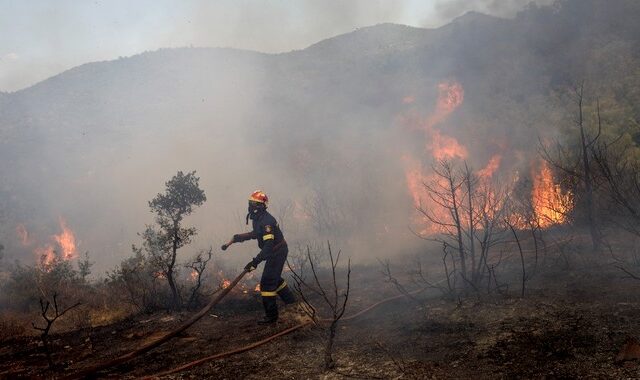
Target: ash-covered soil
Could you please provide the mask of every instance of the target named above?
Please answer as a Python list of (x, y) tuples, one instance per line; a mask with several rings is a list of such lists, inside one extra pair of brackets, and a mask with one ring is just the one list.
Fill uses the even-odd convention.
[[(418, 295), (416, 300), (399, 299), (386, 303), (355, 319), (340, 325), (335, 349), (336, 369), (326, 372), (322, 370), (324, 336), (320, 328), (306, 327), (248, 352), (208, 362), (182, 372), (163, 377), (169, 379), (263, 379), (331, 379), (354, 378), (370, 379), (455, 378), (631, 378), (640, 376), (640, 367), (635, 360), (616, 361), (616, 357), (628, 338), (640, 336), (640, 281), (625, 279), (621, 272), (612, 267), (604, 266), (579, 271), (559, 270), (540, 272), (530, 281), (524, 298), (519, 296), (520, 289), (510, 289), (507, 295), (498, 294), (475, 296), (462, 300), (444, 300), (433, 290)], [(89, 365), (123, 354), (177, 326), (189, 316), (189, 312), (141, 314), (112, 325), (54, 335), (54, 359), (60, 368), (49, 371), (37, 337), (20, 337), (3, 342), (0, 348), (0, 377), (5, 378), (59, 378)], [(100, 373), (99, 378), (137, 378), (156, 374), (197, 359), (250, 344), (296, 324), (298, 320), (286, 316), (274, 326), (262, 327), (254, 323), (263, 314), (257, 295), (234, 292), (229, 298), (180, 336), (130, 362)], [(392, 286), (379, 280), (375, 266), (354, 277), (354, 289), (347, 316), (381, 299), (398, 293)]]

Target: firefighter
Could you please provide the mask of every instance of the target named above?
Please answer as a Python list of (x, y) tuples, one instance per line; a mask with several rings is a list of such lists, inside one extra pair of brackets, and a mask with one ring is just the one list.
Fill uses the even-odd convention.
[[(265, 264), (260, 283), (261, 294), (266, 316), (257, 322), (261, 324), (270, 324), (278, 321), (278, 307), (276, 301), (278, 294), (287, 306), (296, 302), (295, 297), (285, 281), (281, 276), (288, 252), (287, 244), (276, 220), (267, 210), (268, 198), (264, 192), (257, 190), (250, 195), (248, 202), (248, 211), (246, 223), (251, 219), (253, 228), (251, 232), (234, 235), (231, 242), (235, 243), (253, 239), (257, 239), (260, 250), (257, 256), (245, 266), (245, 270), (252, 271), (264, 260)], [(223, 246), (223, 251), (227, 246)]]

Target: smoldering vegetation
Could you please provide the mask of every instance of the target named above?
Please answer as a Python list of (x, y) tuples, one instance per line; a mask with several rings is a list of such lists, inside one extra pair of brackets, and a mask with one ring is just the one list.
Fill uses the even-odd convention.
[[(388, 24), (372, 26), (320, 42), (305, 49), (281, 54), (210, 48), (163, 49), (117, 60), (84, 64), (24, 90), (0, 96), (1, 217), (3, 281), (20, 291), (4, 303), (24, 312), (37, 310), (37, 298), (51, 299), (56, 288), (72, 302), (90, 294), (102, 294), (102, 313), (126, 302), (121, 314), (191, 304), (191, 297), (207, 297), (253, 255), (254, 246), (233, 246), (233, 253), (216, 253), (206, 272), (206, 286), (193, 292), (193, 274), (209, 253), (245, 227), (246, 196), (258, 187), (271, 196), (269, 209), (280, 222), (299, 267), (321, 256), (306, 255), (307, 249), (320, 255), (327, 239), (351, 258), (355, 273), (361, 267), (363, 283), (388, 281), (396, 291), (422, 306), (414, 288), (441, 295), (446, 309), (473, 299), (545, 296), (545, 289), (564, 282), (561, 272), (580, 272), (576, 265), (604, 265), (612, 276), (638, 278), (638, 174), (640, 105), (639, 6), (635, 1), (565, 0), (546, 6), (530, 6), (509, 20), (470, 12), (435, 30)], [(178, 290), (166, 285), (167, 266), (158, 266), (146, 225), (156, 223), (148, 205), (177, 171), (196, 172), (207, 200), (183, 221), (185, 227), (194, 226), (199, 231), (179, 253)], [(240, 290), (252, 295), (255, 279), (248, 280)], [(362, 286), (364, 300), (376, 291)], [(52, 257), (49, 267), (42, 266), (42, 257)], [(28, 291), (47, 288), (46, 295)]]

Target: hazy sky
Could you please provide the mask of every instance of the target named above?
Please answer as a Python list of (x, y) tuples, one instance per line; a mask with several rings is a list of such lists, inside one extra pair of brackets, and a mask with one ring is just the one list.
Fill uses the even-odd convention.
[[(0, 0), (0, 91), (16, 91), (70, 68), (87, 62), (113, 59), (163, 47), (201, 46), (242, 48), (267, 52), (281, 52), (304, 48), (323, 39), (351, 31), (359, 27), (388, 22), (424, 27), (436, 27), (471, 9), (500, 16), (510, 16), (527, 4), (529, 0), (262, 0), (108, 0), (95, 1), (65, 0)], [(536, 1), (547, 3), (552, 0)]]

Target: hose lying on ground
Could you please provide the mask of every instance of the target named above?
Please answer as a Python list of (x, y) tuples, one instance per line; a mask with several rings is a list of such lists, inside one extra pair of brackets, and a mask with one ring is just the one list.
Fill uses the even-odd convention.
[[(287, 329), (256, 342), (239, 348), (198, 359), (167, 371), (143, 378), (143, 380), (149, 380), (154, 379), (171, 374), (183, 371), (209, 361), (226, 357), (245, 352), (265, 344), (281, 336), (285, 335), (309, 325), (313, 323), (313, 321), (309, 320), (293, 326)], [(352, 320), (371, 310), (380, 305), (397, 299), (404, 298), (408, 295), (416, 294), (426, 289), (419, 289), (414, 291), (399, 295), (386, 298), (371, 305), (353, 315), (341, 319), (341, 321), (347, 321)], [(330, 319), (319, 319), (318, 322), (324, 323), (333, 321)]]
[(146, 344), (128, 353), (107, 361), (90, 366), (70, 375), (63, 377), (63, 379), (80, 379), (100, 371), (126, 362), (166, 342), (172, 338), (178, 335), (204, 316), (209, 310), (223, 299), (238, 283), (248, 271), (244, 270), (225, 288), (201, 310), (190, 318), (175, 330), (169, 332), (161, 337)]
[(167, 371), (143, 378), (146, 380), (168, 375), (182, 371), (198, 365), (208, 361), (217, 359), (245, 352), (265, 344), (272, 340), (314, 323), (310, 320), (289, 328), (252, 344), (232, 350), (198, 359)]

